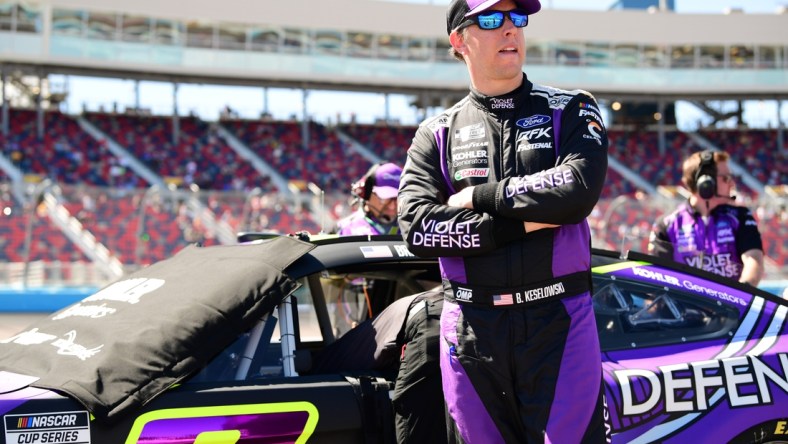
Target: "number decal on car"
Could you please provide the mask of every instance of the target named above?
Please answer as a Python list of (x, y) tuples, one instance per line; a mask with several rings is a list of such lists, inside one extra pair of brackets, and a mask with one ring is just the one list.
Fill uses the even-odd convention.
[(202, 442), (209, 436), (216, 438), (220, 436), (229, 443), (257, 442), (268, 437), (276, 437), (283, 442), (305, 443), (313, 433), (318, 421), (319, 414), (315, 406), (308, 402), (276, 403), (166, 409), (147, 412), (136, 419), (125, 444), (141, 442), (152, 442), (168, 438), (193, 439), (195, 443)]

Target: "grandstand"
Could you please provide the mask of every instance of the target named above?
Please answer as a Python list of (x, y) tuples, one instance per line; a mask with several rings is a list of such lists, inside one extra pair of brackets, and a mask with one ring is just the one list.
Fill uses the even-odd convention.
[[(239, 231), (318, 232), (348, 212), (348, 185), (381, 158), (403, 163), (415, 126), (395, 123), (385, 109), (368, 120), (315, 122), (305, 105), (302, 115), (275, 119), (265, 108), (256, 119), (226, 114), (214, 122), (180, 112), (177, 103), (167, 115), (152, 115), (140, 102), (75, 113), (63, 112), (68, 88), (56, 91), (49, 79), (56, 75), (85, 75), (171, 82), (174, 98), (179, 85), (191, 83), (301, 89), (406, 94), (421, 113), (452, 104), (468, 91), (465, 69), (448, 56), (444, 23), (445, 6), (365, 0), (271, 2), (196, 3), (185, 10), (177, 3), (104, 0), (20, 2), (0, 0), (0, 79), (3, 85), (0, 166), (0, 261), (5, 282), (29, 281), (33, 269), (37, 282), (100, 283), (174, 254), (189, 243), (231, 244)], [(777, 128), (749, 128), (741, 118), (741, 111), (725, 114), (708, 103), (717, 100), (787, 100), (788, 88), (788, 14), (681, 14), (635, 10), (581, 11), (545, 9), (527, 30), (527, 72), (532, 80), (560, 87), (588, 89), (596, 94), (609, 122), (611, 168), (602, 199), (590, 219), (595, 247), (644, 251), (651, 223), (680, 199), (678, 162), (689, 153), (708, 148), (730, 152), (743, 203), (754, 209), (764, 236), (769, 279), (788, 278), (788, 149), (783, 115)], [(711, 124), (692, 133), (677, 129), (674, 109), (676, 100), (689, 101), (708, 113)], [(737, 119), (736, 128), (720, 128), (716, 123)], [(291, 14), (292, 10), (310, 10), (311, 14)]]

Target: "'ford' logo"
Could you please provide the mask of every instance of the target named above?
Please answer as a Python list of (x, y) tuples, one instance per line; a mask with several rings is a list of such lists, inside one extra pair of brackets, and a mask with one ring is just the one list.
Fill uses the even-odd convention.
[(521, 119), (516, 122), (516, 125), (524, 129), (530, 128), (535, 126), (544, 124), (551, 121), (551, 117), (544, 115), (535, 115)]

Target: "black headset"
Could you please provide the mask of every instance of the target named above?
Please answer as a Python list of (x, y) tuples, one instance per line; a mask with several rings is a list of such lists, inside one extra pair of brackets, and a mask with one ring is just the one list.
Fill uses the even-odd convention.
[(376, 184), (376, 175), (377, 169), (385, 162), (381, 162), (374, 164), (360, 180), (352, 184), (352, 192), (354, 195), (362, 200), (367, 201), (371, 195), (373, 188)]
[(695, 177), (695, 187), (698, 194), (702, 199), (707, 200), (713, 198), (717, 193), (716, 168), (716, 164), (714, 160), (714, 152), (709, 150), (700, 152), (700, 162)]

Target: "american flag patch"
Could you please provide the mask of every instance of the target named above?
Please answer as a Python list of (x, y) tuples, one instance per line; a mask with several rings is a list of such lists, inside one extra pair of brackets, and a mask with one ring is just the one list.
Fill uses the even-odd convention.
[(393, 257), (393, 254), (389, 247), (384, 245), (385, 246), (364, 246), (360, 247), (361, 252), (365, 258), (380, 258)]
[(497, 295), (493, 295), (493, 305), (511, 305), (514, 303), (513, 300), (513, 295), (511, 294), (501, 294)]

